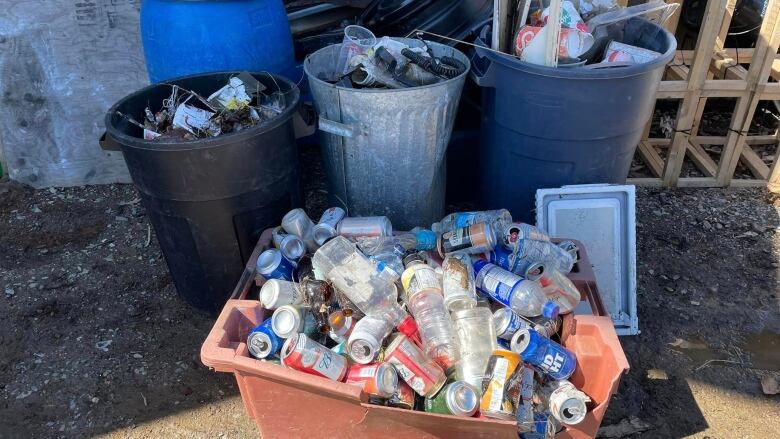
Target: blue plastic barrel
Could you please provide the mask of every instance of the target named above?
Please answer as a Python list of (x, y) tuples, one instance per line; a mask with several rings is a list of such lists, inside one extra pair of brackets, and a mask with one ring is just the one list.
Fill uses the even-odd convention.
[[(614, 26), (622, 42), (662, 53), (660, 57), (648, 63), (616, 66), (605, 68), (584, 67), (554, 68), (526, 63), (516, 58), (479, 48), (472, 62), (471, 76), (482, 88), (481, 148), (479, 152), (479, 203), (486, 209), (508, 208), (514, 218), (527, 222), (534, 221), (533, 209), (536, 189), (573, 184), (600, 183), (624, 183), (637, 145), (654, 108), (656, 92), (666, 65), (673, 57), (676, 49), (675, 36), (659, 26), (637, 17)], [(484, 31), (481, 40), (488, 41), (487, 35)]]
[(294, 77), (294, 59), (293, 44), (285, 9), (282, 0), (143, 0), (141, 8), (141, 32), (144, 51), (150, 82), (155, 83), (187, 75), (223, 71), (266, 71), (283, 75), (296, 82), (301, 76)]

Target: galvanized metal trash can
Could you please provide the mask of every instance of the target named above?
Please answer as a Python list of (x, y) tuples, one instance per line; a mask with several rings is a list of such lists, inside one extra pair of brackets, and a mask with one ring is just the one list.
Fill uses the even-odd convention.
[[(446, 180), (446, 152), (466, 75), (470, 67), (469, 59), (458, 50), (441, 44), (428, 42), (435, 56), (448, 56), (456, 58), (467, 66), (466, 71), (457, 77), (431, 85), (404, 89), (356, 89), (340, 87), (324, 81), (319, 77), (331, 77), (338, 57), (340, 45), (333, 45), (315, 52), (306, 59), (304, 66), (319, 117), (319, 128), (322, 132), (321, 145), (331, 204), (345, 209), (350, 216), (367, 216), (384, 215), (389, 217), (395, 230), (408, 230), (412, 227), (436, 222), (444, 215)], [(422, 46), (419, 40), (397, 39), (411, 46)]]

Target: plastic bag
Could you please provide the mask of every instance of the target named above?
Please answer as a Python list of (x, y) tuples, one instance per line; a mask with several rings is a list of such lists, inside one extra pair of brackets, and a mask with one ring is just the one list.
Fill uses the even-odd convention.
[(680, 4), (667, 4), (660, 0), (654, 0), (647, 3), (604, 13), (596, 16), (586, 22), (590, 30), (595, 34), (598, 27), (627, 20), (634, 17), (641, 17), (657, 24), (663, 24), (678, 8)]
[(616, 0), (572, 0), (573, 3), (579, 12), (583, 19), (588, 20), (599, 14), (615, 10), (620, 8)]

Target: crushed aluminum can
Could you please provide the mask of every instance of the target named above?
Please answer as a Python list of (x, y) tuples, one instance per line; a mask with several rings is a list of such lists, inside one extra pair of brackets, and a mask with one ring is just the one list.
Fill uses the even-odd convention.
[(651, 62), (661, 56), (661, 54), (651, 50), (638, 47), (615, 41), (611, 41), (605, 51), (604, 62), (611, 63), (626, 63), (639, 64)]

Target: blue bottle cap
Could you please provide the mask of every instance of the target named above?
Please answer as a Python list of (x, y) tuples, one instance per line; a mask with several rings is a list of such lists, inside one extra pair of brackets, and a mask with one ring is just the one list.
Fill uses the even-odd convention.
[(559, 306), (551, 301), (549, 301), (543, 306), (542, 313), (543, 316), (549, 319), (554, 319), (558, 317), (560, 310)]

